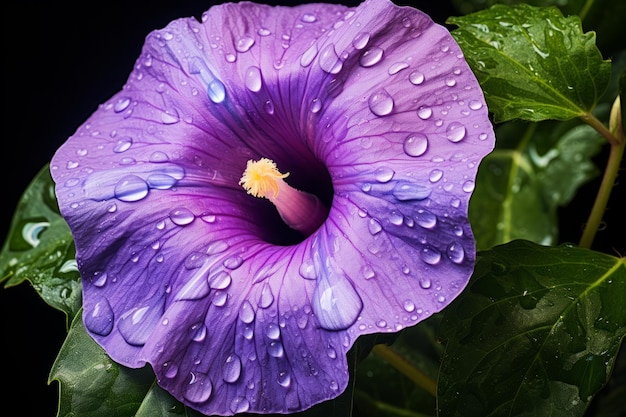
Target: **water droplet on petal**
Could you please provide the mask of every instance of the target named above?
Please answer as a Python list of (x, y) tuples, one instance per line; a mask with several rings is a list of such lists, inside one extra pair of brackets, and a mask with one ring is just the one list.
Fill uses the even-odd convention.
[(245, 84), (248, 89), (253, 92), (257, 92), (261, 90), (262, 84), (261, 72), (259, 68), (255, 66), (252, 66), (247, 69), (245, 76)]
[(279, 372), (279, 373), (277, 381), (280, 385), (286, 388), (290, 386), (291, 380), (290, 374), (285, 371)]
[(169, 216), (173, 223), (179, 226), (185, 226), (193, 222), (195, 218), (194, 214), (189, 210), (185, 208), (179, 208), (171, 211)]
[(201, 323), (191, 326), (190, 331), (192, 340), (196, 342), (201, 342), (205, 340), (207, 333), (207, 329), (204, 323)]
[(369, 220), (368, 227), (369, 232), (373, 235), (375, 235), (382, 231), (382, 226), (378, 220), (372, 218), (372, 219)]
[(269, 323), (266, 328), (265, 333), (266, 336), (270, 339), (274, 340), (278, 340), (280, 337), (280, 329), (277, 325), (273, 323)]
[(428, 147), (428, 140), (427, 136), (421, 133), (415, 133), (406, 137), (403, 145), (404, 151), (408, 156), (417, 157), (423, 155), (426, 151)]
[(217, 104), (223, 102), (225, 98), (226, 94), (226, 90), (224, 85), (220, 80), (214, 79), (208, 83), (207, 89), (208, 95), (211, 101)]
[(421, 107), (417, 110), (418, 117), (423, 120), (427, 120), (428, 119), (432, 116), (433, 112), (431, 108), (429, 107), (423, 107), (425, 106)]
[(177, 365), (171, 362), (165, 362), (164, 364), (163, 362), (163, 367), (165, 370), (165, 376), (168, 378), (175, 378), (178, 373), (178, 369), (179, 369)]
[(94, 304), (94, 305), (90, 313), (84, 316), (85, 327), (91, 332), (101, 336), (105, 336), (109, 335), (113, 328), (114, 314), (108, 300), (103, 298)]
[(299, 268), (299, 274), (304, 278), (313, 280), (317, 278), (317, 275), (315, 271), (315, 267), (313, 263), (309, 260), (304, 260), (301, 264)]
[(223, 261), (223, 263), (224, 267), (229, 269), (234, 270), (240, 267), (244, 261), (242, 257), (237, 255), (228, 258)]
[(435, 227), (437, 223), (437, 219), (436, 215), (424, 209), (418, 209), (415, 215), (415, 219), (418, 225), (424, 228), (431, 229)]
[(421, 288), (426, 289), (430, 289), (432, 285), (432, 283), (430, 279), (428, 278), (423, 278), (419, 280), (419, 284)]
[(394, 197), (400, 201), (420, 200), (424, 200), (430, 196), (432, 192), (431, 188), (417, 183), (404, 181), (398, 181), (394, 187), (392, 193)]
[(116, 185), (114, 191), (116, 198), (121, 201), (130, 202), (138, 201), (144, 198), (148, 195), (149, 189), (148, 184), (141, 178), (135, 175), (127, 175), (120, 180)]
[(240, 378), (242, 367), (241, 360), (237, 354), (232, 354), (227, 357), (222, 369), (223, 375), (223, 380), (228, 383), (234, 383)]
[(450, 260), (455, 263), (458, 264), (462, 263), (465, 257), (465, 253), (463, 248), (461, 244), (457, 242), (453, 242), (448, 246), (447, 251), (447, 255)]
[(475, 185), (474, 181), (469, 180), (465, 182), (464, 183), (462, 187), (463, 191), (467, 192), (469, 193), (473, 191), (475, 187)]
[(481, 101), (475, 100), (471, 100), (468, 105), (471, 110), (477, 110), (481, 109), (483, 105)]
[(437, 249), (430, 247), (424, 247), (421, 252), (421, 257), (424, 262), (431, 265), (435, 265), (439, 263), (441, 259), (441, 254)]
[(440, 181), (443, 176), (443, 171), (439, 169), (434, 169), (430, 172), (429, 177), (430, 182), (434, 183)]
[(131, 99), (127, 97), (120, 97), (115, 103), (113, 107), (113, 110), (117, 113), (124, 111), (130, 104), (131, 103)]
[(364, 67), (370, 67), (380, 62), (383, 56), (384, 52), (382, 48), (378, 47), (372, 47), (363, 53), (360, 58), (359, 64)]
[(458, 122), (453, 122), (449, 124), (446, 130), (446, 136), (450, 141), (455, 143), (460, 141), (464, 138), (466, 134), (466, 130), (465, 126)]
[(255, 312), (252, 306), (248, 300), (244, 301), (240, 309), (239, 313), (239, 317), (241, 321), (247, 324), (251, 323), (255, 318)]
[(269, 343), (267, 347), (267, 351), (270, 356), (278, 358), (283, 356), (284, 352), (284, 350), (282, 344), (278, 341), (271, 341), (273, 342)]
[(248, 51), (254, 45), (255, 41), (254, 39), (248, 36), (244, 36), (237, 40), (237, 41), (235, 45), (235, 48), (238, 52), (243, 53)]
[(225, 271), (221, 271), (214, 274), (209, 277), (208, 281), (210, 288), (218, 290), (223, 290), (229, 287), (232, 281), (231, 275)]
[(319, 60), (319, 64), (322, 70), (331, 74), (336, 74), (340, 72), (343, 66), (343, 63), (340, 59), (335, 49), (335, 45), (331, 43), (327, 45), (321, 50)]
[(322, 103), (320, 99), (318, 98), (314, 98), (311, 103), (311, 105), (310, 109), (312, 113), (317, 113), (321, 110), (322, 106)]
[(409, 80), (412, 84), (416, 85), (420, 85), (424, 82), (425, 78), (424, 74), (420, 72), (414, 71), (409, 76)]
[(317, 55), (318, 51), (317, 47), (317, 43), (315, 43), (305, 51), (301, 57), (300, 64), (303, 67), (308, 67), (312, 62)]
[(360, 32), (360, 33), (356, 35), (352, 42), (352, 45), (356, 48), (354, 49), (360, 50), (366, 47), (369, 41), (371, 35), (367, 32)]
[(244, 413), (248, 411), (250, 406), (250, 402), (245, 397), (239, 396), (234, 398), (231, 402), (230, 406), (230, 410), (235, 414)]
[(121, 153), (127, 151), (131, 146), (133, 142), (132, 138), (128, 136), (126, 136), (119, 139), (113, 149), (113, 151), (117, 153)]
[(306, 13), (301, 16), (301, 21), (307, 23), (314, 23), (317, 19), (317, 18), (314, 14)]
[(415, 309), (415, 304), (410, 300), (406, 300), (403, 305), (404, 310), (408, 312), (413, 312)]
[(394, 170), (390, 168), (386, 167), (382, 167), (375, 170), (374, 174), (375, 178), (378, 182), (382, 183), (386, 183), (390, 181), (393, 177), (395, 174)]
[(265, 283), (261, 291), (261, 294), (258, 301), (259, 307), (263, 308), (267, 308), (272, 305), (274, 301), (274, 297), (273, 293), (269, 284)]
[(388, 69), (388, 74), (390, 75), (394, 75), (401, 71), (401, 70), (405, 69), (409, 67), (409, 64), (404, 62), (399, 62), (391, 65)]
[(369, 108), (375, 115), (380, 116), (384, 116), (388, 115), (393, 111), (394, 105), (394, 101), (387, 91), (383, 89), (371, 95), (368, 101)]
[(210, 398), (212, 391), (212, 386), (211, 382), (207, 376), (203, 374), (198, 373), (190, 372), (190, 380), (189, 384), (185, 389), (185, 391), (183, 395), (185, 399), (193, 403), (202, 403), (206, 401)]

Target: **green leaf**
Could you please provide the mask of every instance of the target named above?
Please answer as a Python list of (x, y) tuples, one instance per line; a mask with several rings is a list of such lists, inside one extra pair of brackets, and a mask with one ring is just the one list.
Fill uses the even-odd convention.
[(593, 397), (607, 383), (622, 340), (626, 334), (626, 310), (623, 306), (626, 289), (626, 258), (619, 258), (571, 246), (545, 247), (524, 241), (515, 241), (480, 254), (473, 277), (467, 289), (445, 310), (441, 328), (441, 337), (447, 342), (438, 385), (440, 416), (488, 417), (503, 416), (536, 416), (573, 417), (582, 416)]
[(470, 203), (469, 216), (479, 249), (483, 250), (517, 239), (523, 239), (547, 245), (555, 244), (559, 239), (557, 209), (571, 201), (579, 187), (597, 175), (598, 171), (592, 160), (605, 142), (592, 128), (575, 120), (565, 123), (549, 121), (540, 123), (509, 122), (498, 127), (496, 149), (482, 161), (478, 172), (476, 187)]
[(565, 120), (586, 115), (591, 112), (608, 84), (610, 73), (610, 62), (603, 59), (595, 44), (595, 32), (583, 33), (580, 20), (576, 15), (565, 18), (556, 7), (540, 8), (522, 4), (514, 7), (499, 5), (465, 16), (448, 18), (447, 23), (459, 26), (452, 33), (462, 49), (469, 64), (481, 84), (490, 110), (497, 123), (518, 118), (533, 121), (552, 119)]
[(66, 313), (70, 318), (74, 317), (81, 305), (81, 292), (80, 275), (76, 266), (74, 242), (69, 228), (59, 212), (54, 192), (54, 185), (47, 164), (38, 174), (26, 190), (19, 202), (10, 227), (9, 233), (0, 253), (0, 282), (7, 280), (5, 287), (11, 287), (28, 280), (48, 304)]

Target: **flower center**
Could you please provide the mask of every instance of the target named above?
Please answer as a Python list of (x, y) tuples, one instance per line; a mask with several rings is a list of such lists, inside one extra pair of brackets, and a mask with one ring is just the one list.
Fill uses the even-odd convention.
[(326, 207), (315, 195), (295, 189), (284, 181), (289, 173), (282, 174), (277, 168), (275, 162), (267, 158), (262, 158), (257, 161), (249, 160), (239, 183), (248, 193), (256, 197), (265, 198), (274, 204), (281, 218), (285, 224), (307, 236), (311, 234), (324, 222), (328, 213)]

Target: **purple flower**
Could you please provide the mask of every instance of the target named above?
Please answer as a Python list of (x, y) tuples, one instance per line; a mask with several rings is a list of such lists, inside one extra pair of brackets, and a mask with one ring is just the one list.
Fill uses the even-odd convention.
[[(349, 380), (346, 354), (360, 334), (400, 331), (441, 310), (463, 290), (473, 270), (476, 249), (466, 213), (479, 161), (493, 148), (494, 137), (481, 89), (449, 32), (420, 11), (381, 0), (370, 0), (353, 9), (338, 5), (311, 4), (290, 8), (246, 3), (217, 5), (204, 14), (201, 22), (186, 17), (150, 34), (125, 87), (97, 110), (58, 151), (50, 164), (60, 208), (72, 231), (83, 282), (84, 325), (92, 337), (120, 364), (135, 368), (151, 363), (160, 385), (185, 404), (206, 414), (294, 412), (340, 395)], [(261, 183), (262, 171), (278, 182)]]

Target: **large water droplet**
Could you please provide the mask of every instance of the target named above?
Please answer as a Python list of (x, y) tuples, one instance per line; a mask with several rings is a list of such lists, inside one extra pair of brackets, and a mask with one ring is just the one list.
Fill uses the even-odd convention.
[(196, 342), (201, 342), (205, 340), (207, 333), (207, 329), (205, 324), (203, 323), (197, 323), (199, 324), (192, 325), (190, 329), (190, 332), (192, 340)]
[(208, 84), (207, 89), (208, 95), (211, 101), (217, 104), (223, 102), (225, 98), (226, 94), (226, 90), (224, 84), (220, 81), (216, 79), (212, 79)]
[(263, 308), (267, 308), (273, 304), (274, 300), (274, 296), (272, 291), (271, 288), (268, 283), (265, 283), (262, 288), (260, 296), (258, 301), (259, 307)]
[(242, 366), (241, 360), (238, 355), (232, 354), (227, 357), (222, 369), (223, 373), (223, 377), (224, 381), (228, 383), (232, 383), (236, 382), (239, 378), (241, 374)]
[(368, 223), (368, 228), (369, 232), (373, 235), (375, 235), (381, 232), (382, 230), (382, 226), (378, 220), (374, 219), (370, 219)]
[(129, 202), (133, 202), (141, 200), (147, 196), (149, 191), (148, 184), (141, 178), (135, 175), (127, 175), (120, 180), (116, 185), (114, 191), (116, 198), (121, 201)]
[(280, 329), (278, 325), (273, 323), (269, 323), (266, 328), (265, 331), (265, 335), (270, 339), (274, 340), (278, 340), (280, 337)]
[(413, 71), (409, 76), (409, 81), (414, 85), (419, 85), (423, 83), (425, 79), (425, 77), (423, 73), (417, 71)]
[(322, 70), (332, 74), (336, 74), (342, 70), (343, 64), (338, 55), (335, 49), (335, 45), (331, 43), (327, 45), (321, 50), (319, 60), (319, 64)]
[(284, 350), (282, 344), (278, 341), (271, 341), (267, 346), (267, 351), (270, 356), (278, 358), (283, 356), (284, 352)]
[(113, 151), (117, 153), (121, 153), (127, 151), (131, 147), (133, 142), (132, 137), (128, 136), (125, 136), (118, 139), (116, 144), (113, 149)]
[(262, 81), (260, 67), (252, 66), (247, 69), (245, 76), (245, 84), (248, 89), (253, 92), (259, 92), (262, 86)]
[(435, 265), (439, 263), (441, 259), (441, 253), (436, 249), (432, 247), (424, 247), (421, 252), (421, 257), (424, 262), (431, 265)]
[(230, 404), (230, 410), (235, 414), (244, 413), (248, 411), (250, 406), (249, 399), (248, 401), (245, 397), (239, 396), (233, 399)]
[(238, 52), (243, 53), (248, 51), (254, 45), (255, 41), (254, 39), (248, 36), (244, 36), (237, 40), (237, 41), (235, 45), (235, 48)]
[(387, 91), (383, 89), (371, 95), (368, 101), (369, 108), (375, 115), (380, 116), (384, 116), (388, 115), (393, 111), (394, 105), (394, 101)]
[(314, 14), (308, 13), (306, 13), (301, 16), (301, 21), (307, 23), (314, 23), (317, 19), (317, 18)]
[(210, 379), (206, 375), (198, 373), (190, 372), (190, 380), (189, 384), (185, 389), (183, 395), (185, 399), (193, 403), (202, 403), (206, 401), (210, 398), (212, 391), (212, 385)]
[(136, 307), (129, 310), (121, 316), (117, 324), (118, 330), (126, 342), (135, 346), (143, 346), (160, 320), (162, 313), (162, 309), (155, 306), (144, 306), (142, 307)]
[(221, 271), (214, 274), (209, 277), (208, 281), (210, 288), (218, 290), (223, 290), (229, 287), (232, 281), (231, 275), (225, 271)]
[(185, 208), (177, 208), (179, 209), (172, 210), (169, 215), (170, 218), (173, 223), (179, 226), (185, 226), (193, 222), (195, 218), (194, 214), (189, 210)]
[(430, 172), (429, 177), (429, 181), (433, 183), (438, 182), (443, 176), (443, 171), (439, 169), (434, 169)]
[(447, 255), (450, 260), (455, 263), (458, 264), (462, 263), (465, 257), (465, 253), (462, 245), (457, 242), (453, 242), (448, 246), (447, 251)]
[(352, 45), (356, 48), (354, 49), (360, 50), (366, 47), (370, 39), (370, 33), (366, 32), (360, 32), (360, 33), (356, 35), (352, 42)]
[(428, 119), (432, 116), (433, 112), (431, 108), (429, 107), (421, 106), (417, 111), (418, 117), (423, 120), (427, 120)]
[(463, 191), (467, 192), (468, 193), (472, 192), (475, 188), (475, 184), (474, 181), (468, 180), (469, 181), (465, 181), (462, 186)]
[(404, 151), (408, 156), (417, 157), (423, 155), (426, 151), (428, 147), (428, 140), (427, 136), (421, 133), (414, 133), (406, 137), (403, 145)]
[(423, 200), (429, 197), (432, 192), (431, 188), (420, 184), (411, 182), (403, 181), (398, 181), (394, 187), (392, 193), (396, 199), (402, 201), (419, 200)]
[(250, 322), (254, 321), (255, 316), (255, 312), (253, 307), (252, 306), (249, 301), (245, 300), (242, 304), (239, 313), (239, 317), (241, 321), (247, 324), (252, 323)]
[(359, 64), (364, 67), (370, 67), (378, 63), (382, 60), (384, 52), (382, 48), (378, 47), (372, 47), (363, 53), (360, 58)]
[(437, 223), (437, 219), (436, 215), (424, 209), (418, 209), (415, 215), (415, 219), (418, 225), (425, 228), (430, 229), (434, 228)]
[(376, 180), (380, 183), (385, 183), (390, 182), (394, 175), (395, 175), (395, 171), (393, 169), (386, 167), (380, 167), (382, 168), (377, 168), (374, 173), (374, 176)]
[(223, 263), (224, 267), (229, 269), (234, 270), (240, 267), (244, 261), (242, 257), (237, 255), (224, 259)]
[(300, 63), (302, 67), (308, 67), (312, 62), (317, 55), (318, 51), (317, 47), (317, 43), (315, 43), (305, 51), (301, 57)]
[(108, 300), (102, 298), (93, 305), (92, 311), (84, 316), (85, 327), (93, 333), (101, 336), (105, 336), (109, 335), (113, 328), (114, 314)]
[(127, 109), (131, 102), (131, 99), (128, 97), (120, 97), (115, 103), (113, 107), (113, 110), (117, 113), (119, 113)]
[(279, 372), (279, 373), (277, 381), (281, 386), (285, 387), (289, 387), (291, 382), (291, 378), (289, 373), (285, 371)]
[(464, 138), (466, 134), (466, 130), (465, 126), (458, 122), (453, 122), (448, 125), (446, 132), (446, 136), (450, 141), (455, 143), (460, 141)]

